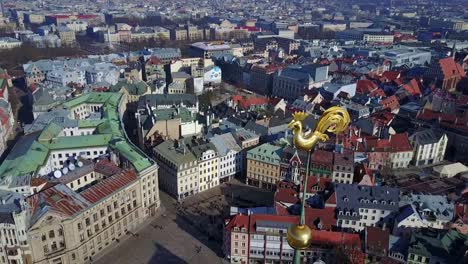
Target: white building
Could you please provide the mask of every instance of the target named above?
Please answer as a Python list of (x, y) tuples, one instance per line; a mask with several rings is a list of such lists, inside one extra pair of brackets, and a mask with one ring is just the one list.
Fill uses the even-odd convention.
[(398, 215), (395, 220), (395, 226), (398, 228), (405, 228), (409, 227), (416, 228), (427, 228), (444, 229), (448, 228), (448, 224), (454, 219), (454, 204), (449, 201), (446, 196), (438, 195), (409, 194), (411, 195), (405, 195), (401, 197), (400, 205), (402, 206)]
[(190, 148), (192, 152), (198, 160), (198, 166), (199, 192), (204, 191), (210, 189), (219, 185), (218, 167), (219, 161), (219, 156), (216, 147), (211, 143), (206, 143), (201, 140), (195, 140), (191, 143)]
[(363, 41), (369, 42), (386, 43), (393, 43), (394, 41), (394, 36), (391, 34), (377, 34), (379, 33), (373, 34), (372, 34), (367, 33), (363, 34)]
[(153, 152), (157, 162), (161, 169), (160, 171), (159, 178), (160, 187), (167, 192), (179, 200), (181, 200), (191, 195), (198, 193), (199, 182), (198, 173), (198, 163), (196, 158), (185, 145), (184, 141), (176, 141), (168, 140), (153, 148)]
[(447, 135), (445, 134), (436, 135), (432, 129), (428, 129), (416, 132), (409, 137), (410, 142), (413, 147), (414, 154), (412, 162), (415, 165), (427, 165), (441, 162), (444, 158), (448, 140)]
[(234, 138), (231, 133), (226, 133), (228, 134), (217, 135), (209, 139), (215, 146), (218, 152), (219, 156), (218, 170), (219, 180), (220, 183), (225, 182), (230, 180), (238, 173), (242, 172), (242, 158), (241, 149)]
[(22, 195), (15, 192), (0, 190), (0, 197), (1, 201), (0, 208), (1, 212), (0, 229), (1, 236), (0, 237), (0, 246), (2, 250), (0, 250), (0, 263), (15, 263), (19, 264), (28, 263), (22, 258), (25, 256), (31, 254), (28, 243), (27, 236), (27, 231), (29, 227), (28, 214), (26, 211), (21, 211), (24, 204), (24, 198)]
[(86, 85), (86, 77), (84, 69), (70, 69), (60, 68), (58, 69), (53, 69), (52, 71), (48, 72), (46, 78), (46, 82), (53, 84), (65, 86), (71, 83), (78, 84), (82, 86)]
[(3, 37), (1, 38), (0, 39), (0, 49), (10, 49), (14, 48), (19, 47), (23, 44), (22, 43), (20, 40), (14, 38), (8, 37)]
[(356, 231), (361, 231), (367, 226), (381, 226), (385, 224), (393, 223), (388, 216), (393, 213), (398, 211), (399, 190), (395, 188), (391, 188), (386, 186), (366, 186), (351, 184), (336, 184), (335, 191), (336, 199), (337, 225), (342, 228), (349, 229)]

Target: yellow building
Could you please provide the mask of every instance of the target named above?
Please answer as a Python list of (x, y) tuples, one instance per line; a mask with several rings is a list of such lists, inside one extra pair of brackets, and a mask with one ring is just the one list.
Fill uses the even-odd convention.
[(247, 151), (247, 184), (255, 186), (262, 188), (270, 189), (274, 189), (277, 182), (281, 180), (280, 167), (281, 151), (281, 147), (276, 146), (269, 144), (264, 144), (257, 147)]

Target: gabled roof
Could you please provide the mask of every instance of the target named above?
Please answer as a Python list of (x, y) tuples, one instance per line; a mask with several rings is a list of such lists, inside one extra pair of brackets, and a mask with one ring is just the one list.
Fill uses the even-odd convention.
[(305, 215), (306, 223), (311, 229), (315, 229), (330, 230), (337, 225), (337, 223), (335, 215), (335, 208), (331, 207), (321, 209), (306, 207), (305, 210)]
[(378, 252), (379, 255), (385, 255), (389, 248), (389, 238), (390, 234), (388, 229), (384, 230), (378, 227), (374, 227), (368, 226), (366, 229), (365, 235), (366, 249), (369, 253)]
[(299, 202), (300, 201), (298, 195), (298, 193), (293, 189), (287, 188), (283, 188), (285, 189), (277, 189), (274, 195), (274, 201), (277, 202), (285, 203), (290, 204), (295, 204)]
[(249, 229), (249, 216), (240, 214), (237, 214), (231, 218), (225, 228), (228, 230), (233, 231), (234, 227), (240, 228), (239, 229), (239, 231), (243, 228)]
[(392, 111), (399, 109), (400, 103), (399, 105), (398, 98), (394, 95), (392, 95), (380, 101), (380, 105), (382, 105), (384, 109), (389, 109)]
[(402, 86), (408, 93), (414, 96), (421, 96), (422, 94), (421, 90), (422, 86), (422, 84), (417, 80), (413, 78), (412, 80)]
[(138, 177), (134, 170), (126, 170), (107, 178), (99, 182), (95, 185), (88, 188), (80, 193), (82, 197), (91, 203), (95, 203), (113, 194), (117, 191), (125, 187), (131, 183), (137, 180)]
[(456, 63), (452, 57), (448, 57), (439, 60), (439, 65), (442, 72), (444, 76), (444, 78), (458, 77), (460, 78), (464, 76), (465, 74), (460, 64)]
[(436, 135), (432, 129), (424, 129), (426, 130), (421, 130), (416, 132), (412, 134), (409, 138), (411, 141), (416, 143), (419, 145), (433, 144), (438, 142), (442, 136), (443, 135)]
[(75, 192), (65, 185), (61, 184), (58, 184), (52, 187), (41, 191), (27, 198), (27, 203), (31, 206), (32, 210), (32, 214), (31, 225), (38, 221), (42, 216), (48, 212), (53, 212), (58, 214), (64, 217), (70, 217), (83, 210), (90, 206), (90, 203), (80, 195)]
[(377, 89), (378, 89), (378, 86), (373, 81), (365, 79), (361, 80), (358, 80), (356, 89), (356, 93), (367, 94), (368, 94)]

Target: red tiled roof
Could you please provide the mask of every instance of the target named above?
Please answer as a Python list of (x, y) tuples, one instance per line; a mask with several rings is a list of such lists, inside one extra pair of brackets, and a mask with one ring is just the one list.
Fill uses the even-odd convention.
[(289, 211), (287, 210), (286, 206), (283, 205), (277, 202), (275, 202), (275, 207), (276, 215), (290, 215)]
[(239, 229), (244, 228), (246, 228), (246, 230), (249, 226), (249, 216), (240, 214), (237, 214), (231, 218), (226, 226), (226, 229), (231, 230), (231, 232), (234, 227), (238, 227)]
[(234, 28), (237, 29), (241, 29), (246, 30), (250, 32), (254, 32), (261, 31), (260, 29), (254, 26), (238, 26)]
[(384, 77), (384, 80), (387, 81), (393, 81), (397, 79), (399, 77), (400, 73), (401, 72), (395, 71), (384, 71), (386, 72), (382, 73), (382, 77)]
[(276, 202), (280, 202), (294, 204), (299, 202), (298, 193), (293, 189), (278, 189), (275, 193), (274, 197), (274, 201)]
[(361, 242), (359, 234), (353, 234), (341, 232), (328, 231), (320, 230), (312, 230), (312, 244), (329, 245), (336, 246), (347, 245), (351, 246), (360, 247), (361, 246)]
[(325, 202), (325, 204), (332, 204), (336, 205), (336, 195), (334, 191)]
[(380, 111), (382, 112), (378, 112), (371, 115), (371, 117), (374, 123), (376, 123), (387, 126), (392, 122), (395, 116), (396, 115), (388, 111)]
[(335, 208), (331, 207), (321, 209), (306, 207), (305, 210), (305, 216), (306, 224), (312, 229), (317, 229), (317, 225), (319, 220), (320, 221), (322, 226), (321, 228), (326, 230), (330, 230), (337, 224), (335, 214)]
[(71, 216), (83, 210), (89, 206), (86, 200), (65, 185), (61, 184), (57, 184), (57, 185), (43, 190), (27, 198), (27, 201), (33, 210), (33, 212), (38, 212), (44, 208), (57, 212), (66, 216)]
[(385, 109), (389, 109), (393, 111), (397, 109), (399, 109), (400, 105), (396, 96), (394, 95), (392, 96), (390, 96), (380, 101), (380, 103), (384, 108)]
[(399, 152), (406, 151), (411, 151), (412, 149), (411, 145), (408, 138), (408, 134), (406, 133), (398, 133), (400, 134), (390, 135), (390, 144), (391, 146), (393, 151)]
[(296, 185), (292, 182), (286, 181), (278, 181), (277, 184), (277, 189), (284, 188), (295, 189)]
[(353, 152), (352, 150), (344, 149), (343, 153), (338, 152), (334, 153), (334, 164), (342, 166), (351, 166), (352, 168), (354, 161), (354, 157)]
[(439, 60), (439, 65), (442, 72), (444, 76), (444, 78), (450, 78), (455, 76), (460, 78), (464, 76), (465, 75), (463, 70), (460, 64), (456, 63), (452, 57), (448, 57)]
[(460, 116), (453, 114), (437, 112), (435, 112), (429, 109), (423, 109), (422, 111), (418, 113), (417, 118), (418, 119), (429, 121), (434, 120), (440, 120), (440, 122), (443, 122), (447, 124), (450, 124), (458, 126), (466, 126), (466, 122), (468, 122), (468, 117)]
[(329, 151), (321, 150), (316, 150), (312, 153), (311, 157), (311, 161), (315, 163), (323, 163), (332, 164), (333, 162), (333, 153)]
[[(312, 188), (318, 184), (319, 190), (324, 190), (330, 183), (331, 185), (331, 180), (330, 178), (320, 177), (317, 181), (317, 177), (313, 176), (309, 176), (309, 178), (307, 182), (307, 190), (306, 188), (307, 193), (313, 193), (318, 192)], [(303, 190), (303, 184), (301, 187), (301, 193)]]
[(418, 80), (414, 79), (411, 80), (411, 81), (406, 84), (405, 83), (402, 87), (410, 94), (414, 96), (418, 96), (422, 95), (421, 90), (421, 84)]
[(380, 253), (388, 251), (389, 245), (389, 234), (390, 236), (388, 229), (384, 230), (380, 228), (376, 227), (366, 227), (366, 244), (366, 248), (372, 252), (380, 252)]
[(409, 141), (407, 133), (401, 133), (399, 134), (391, 135), (389, 139), (371, 138), (364, 138), (363, 144), (359, 144), (359, 150), (362, 151), (385, 152), (398, 152), (411, 151), (412, 149), (411, 145)]
[(146, 63), (146, 64), (151, 65), (159, 65), (164, 63), (157, 57), (153, 56), (152, 56), (151, 56)]
[(47, 183), (47, 180), (44, 178), (32, 178), (31, 181), (31, 187), (36, 187), (41, 185)]
[(81, 195), (87, 200), (92, 203), (95, 203), (108, 196), (112, 194), (116, 191), (126, 186), (138, 178), (137, 174), (132, 170), (125, 170), (120, 173), (113, 176), (107, 178), (99, 182), (95, 185), (81, 192)]
[(260, 97), (251, 97), (247, 98), (243, 96), (239, 95), (234, 95), (232, 98), (233, 101), (237, 104), (243, 109), (247, 109), (252, 106), (258, 106), (266, 104), (270, 103), (268, 98)]
[(112, 162), (107, 160), (99, 160), (95, 165), (95, 171), (107, 177), (110, 176), (114, 175), (122, 171), (122, 169)]
[(98, 17), (98, 15), (92, 14), (80, 14), (82, 15), (78, 15), (77, 18), (80, 19), (93, 19)]
[(71, 16), (69, 15), (53, 15), (49, 16), (57, 19), (69, 18)]
[(373, 81), (365, 79), (361, 80), (358, 80), (356, 88), (356, 93), (367, 94), (379, 88), (378, 87)]

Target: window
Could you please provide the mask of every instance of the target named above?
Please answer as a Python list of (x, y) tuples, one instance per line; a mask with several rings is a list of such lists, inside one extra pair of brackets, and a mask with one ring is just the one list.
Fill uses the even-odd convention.
[(50, 230), (49, 233), (49, 238), (54, 238), (55, 236), (54, 230)]
[(90, 224), (90, 219), (88, 218), (85, 219), (86, 226), (89, 226)]

